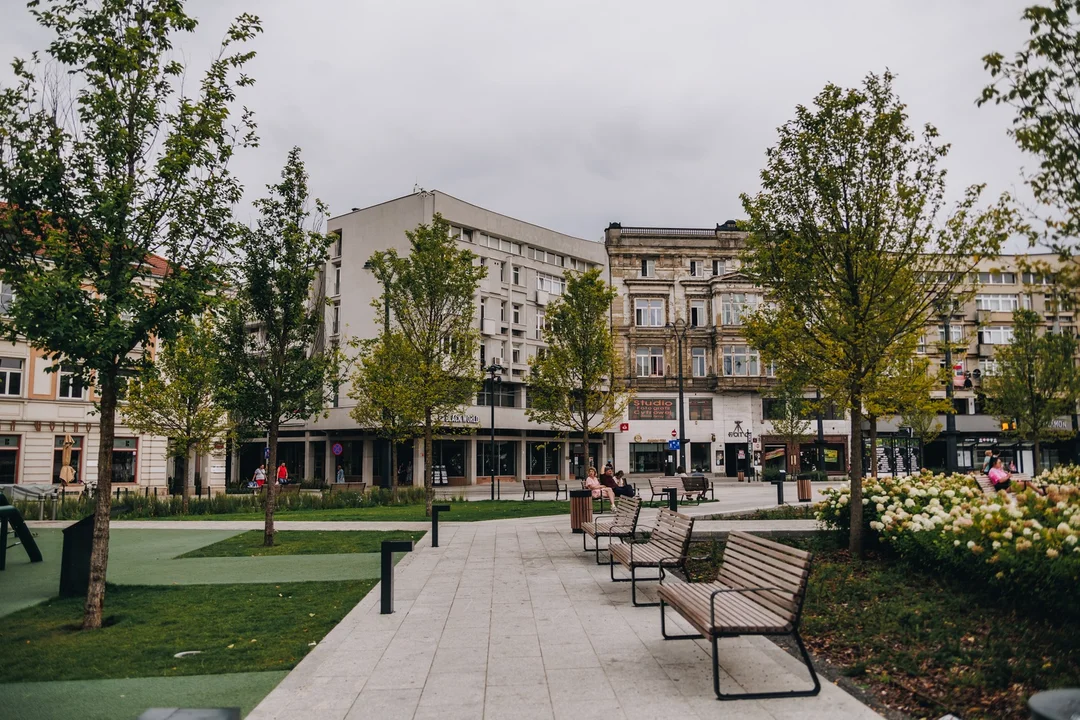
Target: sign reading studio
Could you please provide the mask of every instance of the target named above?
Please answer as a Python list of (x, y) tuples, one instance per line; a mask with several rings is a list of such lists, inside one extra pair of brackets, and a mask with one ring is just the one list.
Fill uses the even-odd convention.
[(630, 420), (676, 420), (675, 409), (675, 400), (666, 398), (635, 398), (630, 401), (628, 410)]

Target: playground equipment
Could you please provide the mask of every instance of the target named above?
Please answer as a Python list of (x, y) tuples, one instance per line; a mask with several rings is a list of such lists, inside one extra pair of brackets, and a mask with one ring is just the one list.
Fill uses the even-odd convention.
[(0, 492), (0, 570), (6, 570), (7, 539), (9, 524), (20, 542), (26, 551), (32, 563), (40, 562), (43, 560), (40, 550), (37, 545), (19, 510), (10, 502), (4, 494)]

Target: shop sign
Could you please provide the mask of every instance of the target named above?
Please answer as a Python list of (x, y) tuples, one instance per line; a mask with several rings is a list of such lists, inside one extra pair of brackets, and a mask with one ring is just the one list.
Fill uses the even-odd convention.
[(475, 425), (480, 425), (480, 420), (479, 415), (475, 414), (461, 414), (455, 413), (446, 416), (445, 421), (450, 424)]
[(734, 430), (728, 432), (728, 437), (734, 438), (747, 439), (752, 438), (752, 430), (743, 430), (741, 420), (734, 420)]
[(838, 449), (833, 449), (825, 448), (824, 452), (825, 462), (828, 463), (834, 463), (838, 462)]
[(675, 420), (675, 401), (668, 398), (633, 398), (629, 406), (629, 420)]

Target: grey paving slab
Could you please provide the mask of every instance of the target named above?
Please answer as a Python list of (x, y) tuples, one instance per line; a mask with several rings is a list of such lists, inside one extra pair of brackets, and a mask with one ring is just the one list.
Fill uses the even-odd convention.
[[(627, 585), (610, 583), (607, 566), (596, 566), (591, 555), (580, 551), (580, 537), (570, 534), (565, 517), (556, 522), (549, 518), (543, 522), (475, 523), (447, 527), (436, 550), (426, 536), (397, 567), (395, 614), (379, 615), (377, 590), (368, 595), (248, 717), (255, 720), (301, 717), (370, 718), (455, 718), (488, 720), (506, 718), (702, 719), (738, 716), (752, 720), (789, 720), (818, 717), (833, 720), (859, 720), (879, 716), (834, 685), (826, 684), (815, 698), (719, 703), (713, 694), (708, 645), (702, 641), (664, 641), (659, 632), (658, 608), (632, 608)], [(789, 689), (809, 684), (801, 663), (764, 638), (744, 637), (720, 641), (721, 687), (731, 690)]]

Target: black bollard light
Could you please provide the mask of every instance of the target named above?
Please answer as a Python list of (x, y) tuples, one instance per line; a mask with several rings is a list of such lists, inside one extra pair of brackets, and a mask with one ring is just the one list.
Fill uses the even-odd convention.
[(783, 490), (786, 479), (786, 470), (780, 470), (778, 480), (774, 481), (777, 487), (777, 505), (784, 505), (784, 499)]
[(678, 509), (678, 488), (671, 488), (664, 488), (663, 492), (668, 495), (668, 509), (676, 513)]
[(410, 552), (413, 548), (413, 541), (381, 541), (381, 614), (393, 614), (393, 552)]
[(439, 548), (439, 512), (449, 512), (451, 509), (450, 505), (446, 504), (432, 505), (432, 548)]

